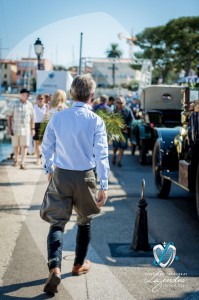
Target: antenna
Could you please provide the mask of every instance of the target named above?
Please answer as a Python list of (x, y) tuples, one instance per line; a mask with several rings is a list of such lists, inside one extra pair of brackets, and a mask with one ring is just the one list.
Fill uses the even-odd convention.
[(119, 39), (125, 39), (126, 41), (129, 45), (129, 55), (132, 60), (132, 64), (136, 65), (137, 64), (142, 66), (141, 69), (141, 77), (139, 81), (139, 86), (138, 93), (141, 94), (142, 89), (148, 85), (150, 85), (152, 80), (152, 69), (153, 69), (151, 61), (148, 59), (139, 59), (135, 57), (134, 56), (133, 47), (134, 49), (134, 41), (136, 41), (136, 38), (133, 33), (133, 27), (131, 30), (131, 36), (127, 36), (123, 33), (119, 33), (118, 36)]
[(29, 57), (28, 68), (28, 72), (27, 77), (28, 75), (27, 82), (27, 89), (30, 90), (31, 82), (31, 56), (32, 46), (30, 43), (29, 48)]

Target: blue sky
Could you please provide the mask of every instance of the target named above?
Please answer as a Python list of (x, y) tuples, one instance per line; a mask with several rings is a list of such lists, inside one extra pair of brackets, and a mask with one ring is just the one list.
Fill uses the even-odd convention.
[(105, 57), (105, 52), (111, 42), (118, 42), (126, 58), (128, 55), (128, 45), (123, 41), (119, 41), (117, 33), (122, 32), (129, 36), (132, 28), (135, 35), (145, 29), (143, 28), (156, 26), (164, 24), (171, 19), (183, 16), (195, 16), (199, 15), (199, 4), (198, 0), (169, 0), (165, 1), (161, 0), (135, 0), (124, 0), (120, 1), (114, 0), (78, 0), (74, 1), (64, 0), (0, 0), (0, 39), (2, 39), (3, 47), (10, 49), (2, 50), (2, 57), (15, 58), (28, 57), (30, 52), (33, 58), (34, 54), (33, 45), (37, 37), (40, 37), (45, 47), (44, 57), (52, 59), (54, 63), (65, 64), (70, 64), (73, 60), (77, 61), (79, 53), (79, 38), (80, 32), (84, 32), (83, 49), (83, 56)]

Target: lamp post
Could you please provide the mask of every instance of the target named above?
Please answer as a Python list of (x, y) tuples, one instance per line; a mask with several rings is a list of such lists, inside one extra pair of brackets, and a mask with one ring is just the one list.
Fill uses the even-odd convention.
[(41, 68), (41, 58), (43, 55), (44, 47), (40, 39), (38, 38), (34, 44), (35, 54), (37, 55), (38, 65), (38, 70), (42, 69)]
[(81, 75), (82, 71), (82, 46), (83, 34), (81, 31), (80, 36), (80, 49), (79, 64), (79, 75)]
[(115, 60), (113, 57), (112, 68), (112, 79), (113, 83), (112, 81), (113, 85), (113, 89), (115, 86), (115, 68), (116, 70), (115, 65)]

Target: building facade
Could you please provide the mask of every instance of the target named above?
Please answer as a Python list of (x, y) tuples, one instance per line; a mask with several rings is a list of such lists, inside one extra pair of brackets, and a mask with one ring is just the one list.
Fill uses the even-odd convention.
[[(38, 67), (36, 58), (23, 58), (19, 61), (17, 61), (17, 86), (21, 88), (23, 87), (31, 90), (35, 90), (36, 72)], [(50, 71), (54, 68), (53, 67), (52, 62), (46, 59), (41, 59), (40, 68), (41, 70)]]
[(0, 60), (1, 69), (0, 72), (1, 89), (2, 91), (6, 90), (10, 87), (15, 87), (17, 82), (17, 66), (16, 61), (10, 60)]
[(118, 86), (122, 84), (127, 84), (131, 82), (132, 80), (139, 81), (140, 79), (140, 71), (136, 70), (133, 70), (130, 65), (132, 64), (132, 60), (130, 59), (121, 59), (99, 58), (84, 58), (84, 64), (83, 62), (85, 72), (89, 72), (90, 71), (97, 84), (98, 87), (105, 87), (113, 85)]
[[(27, 88), (31, 90), (35, 90), (36, 82), (37, 60), (36, 58), (23, 58), (20, 60), (0, 60), (0, 82), (1, 92), (17, 92), (22, 88)], [(40, 69), (42, 70), (51, 71), (53, 68), (52, 62), (46, 59), (41, 59)]]

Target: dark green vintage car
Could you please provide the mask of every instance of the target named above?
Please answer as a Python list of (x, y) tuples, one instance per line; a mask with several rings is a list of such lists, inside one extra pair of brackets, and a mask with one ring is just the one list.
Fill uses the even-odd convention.
[(132, 155), (136, 146), (137, 146), (139, 150), (139, 156), (140, 164), (146, 164), (147, 160), (147, 155), (150, 150), (152, 151), (159, 134), (166, 129), (172, 128), (177, 126), (181, 126), (181, 113), (183, 109), (182, 97), (186, 87), (177, 86), (163, 85), (152, 85), (143, 89), (141, 97), (141, 108), (142, 114), (140, 120), (135, 120), (132, 125), (131, 132)]
[(158, 198), (167, 198), (169, 195), (171, 187), (171, 183), (174, 183), (186, 190), (196, 194), (196, 207), (199, 218), (199, 99), (199, 91), (194, 91), (187, 88), (186, 89), (183, 94), (183, 110), (181, 116), (181, 127), (171, 128), (163, 130), (161, 128), (157, 128), (157, 139), (154, 146), (152, 162), (154, 179)]

